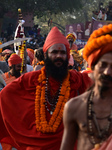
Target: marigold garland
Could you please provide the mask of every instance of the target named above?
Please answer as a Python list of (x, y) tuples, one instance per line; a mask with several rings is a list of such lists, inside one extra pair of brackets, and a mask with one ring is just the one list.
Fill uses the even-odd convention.
[(105, 25), (101, 28), (98, 28), (100, 29), (94, 31), (91, 35), (87, 43), (84, 48), (83, 53), (83, 58), (86, 60), (88, 60), (88, 57), (94, 50), (99, 49), (103, 46), (111, 42), (112, 42), (112, 36), (108, 34), (111, 32), (112, 32), (112, 24), (108, 24), (110, 25)]
[(70, 91), (70, 83), (69, 79), (70, 75), (69, 72), (66, 78), (65, 78), (62, 84), (62, 89), (61, 87), (60, 95), (58, 99), (58, 101), (56, 105), (56, 107), (49, 121), (48, 123), (46, 119), (46, 114), (45, 110), (46, 112), (45, 103), (45, 90), (46, 78), (44, 70), (45, 70), (45, 68), (44, 66), (41, 70), (41, 74), (39, 76), (38, 80), (40, 84), (41, 85), (37, 85), (36, 90), (35, 107), (36, 126), (37, 131), (39, 131), (43, 133), (54, 132), (56, 132), (57, 128), (59, 127), (60, 123), (62, 120), (64, 106), (68, 99), (69, 99)]
[(24, 43), (26, 43), (25, 40), (21, 46), (19, 46), (20, 56), (22, 59), (21, 72), (20, 70), (21, 74), (23, 71), (24, 59), (24, 52), (26, 44)]
[(36, 64), (38, 65), (44, 65), (44, 61), (41, 61)]

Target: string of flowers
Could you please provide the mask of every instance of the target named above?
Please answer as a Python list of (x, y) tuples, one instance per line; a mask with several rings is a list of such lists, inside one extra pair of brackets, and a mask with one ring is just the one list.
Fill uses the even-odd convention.
[(23, 71), (24, 59), (24, 51), (26, 46), (25, 42), (26, 44), (25, 40), (21, 46), (19, 46), (20, 56), (22, 59), (21, 69), (20, 73), (24, 72)]
[(91, 35), (87, 43), (84, 48), (83, 53), (83, 58), (86, 60), (88, 60), (88, 57), (94, 50), (99, 49), (103, 46), (107, 44), (112, 42), (112, 36), (108, 34), (112, 32), (112, 24), (108, 24), (110, 25), (105, 25), (101, 28), (98, 28), (100, 29), (94, 31)]
[(62, 86), (56, 107), (49, 121), (47, 121), (46, 116), (45, 110), (46, 112), (45, 103), (45, 90), (46, 78), (44, 70), (45, 70), (45, 68), (44, 66), (41, 70), (41, 74), (39, 76), (38, 80), (40, 84), (38, 86), (37, 84), (36, 90), (35, 107), (36, 126), (37, 131), (41, 131), (42, 133), (55, 132), (56, 132), (56, 131), (60, 124), (62, 120), (64, 106), (68, 99), (69, 99), (70, 91), (70, 83), (69, 79), (70, 75), (69, 72), (66, 78), (65, 78), (62, 84)]
[(44, 61), (41, 61), (36, 64), (38, 65), (44, 65)]

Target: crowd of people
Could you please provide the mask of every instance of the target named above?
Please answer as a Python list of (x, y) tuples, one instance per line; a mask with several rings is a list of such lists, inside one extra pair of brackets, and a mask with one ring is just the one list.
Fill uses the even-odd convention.
[[(30, 30), (29, 34), (33, 38), (26, 42), (23, 42), (21, 46), (19, 46), (19, 51), (15, 52), (13, 44), (1, 49), (0, 58), (0, 132), (0, 142), (3, 150), (10, 150), (14, 149), (21, 150), (110, 150), (112, 146), (112, 103), (111, 99), (112, 91), (111, 87), (112, 85), (112, 47), (112, 25), (110, 24), (102, 27), (94, 31), (91, 35), (86, 45), (82, 49), (78, 50), (77, 46), (74, 42), (78, 37), (72, 33), (68, 33), (66, 37), (61, 33), (57, 27), (53, 27), (45, 38), (41, 38), (39, 30), (37, 34)], [(81, 32), (79, 23), (77, 30)], [(37, 42), (39, 37), (41, 41)]]
[(97, 15), (97, 20), (103, 20), (112, 21), (112, 1), (109, 1), (108, 6), (104, 7), (103, 3), (101, 3), (103, 2), (99, 3), (99, 11), (93, 11), (94, 14)]

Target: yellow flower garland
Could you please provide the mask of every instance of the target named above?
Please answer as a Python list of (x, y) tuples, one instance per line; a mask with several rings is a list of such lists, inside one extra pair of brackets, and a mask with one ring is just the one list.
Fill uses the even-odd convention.
[(58, 99), (58, 101), (56, 105), (56, 107), (49, 121), (48, 123), (46, 119), (46, 114), (45, 110), (46, 112), (45, 103), (45, 91), (46, 77), (44, 71), (45, 67), (44, 66), (41, 70), (41, 74), (39, 76), (38, 80), (40, 84), (41, 85), (37, 85), (36, 90), (35, 107), (36, 126), (37, 131), (39, 131), (43, 133), (53, 132), (57, 132), (56, 131), (60, 124), (62, 120), (64, 106), (68, 99), (69, 99), (70, 91), (70, 83), (69, 79), (70, 75), (69, 72), (66, 78), (65, 78), (62, 84), (62, 89), (61, 87), (60, 95)]
[(22, 59), (21, 71), (19, 72), (22, 73), (23, 71), (24, 59), (24, 53), (26, 45), (25, 43), (27, 42), (25, 40), (21, 46), (19, 46), (20, 56)]

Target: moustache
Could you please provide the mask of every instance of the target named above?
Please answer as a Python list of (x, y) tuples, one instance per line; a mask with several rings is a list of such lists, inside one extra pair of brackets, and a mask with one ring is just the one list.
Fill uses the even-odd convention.
[(59, 61), (63, 63), (65, 61), (59, 58), (55, 59), (54, 62), (55, 62)]
[(108, 75), (101, 75), (100, 78), (101, 79), (108, 81), (111, 81), (112, 83), (112, 77)]

